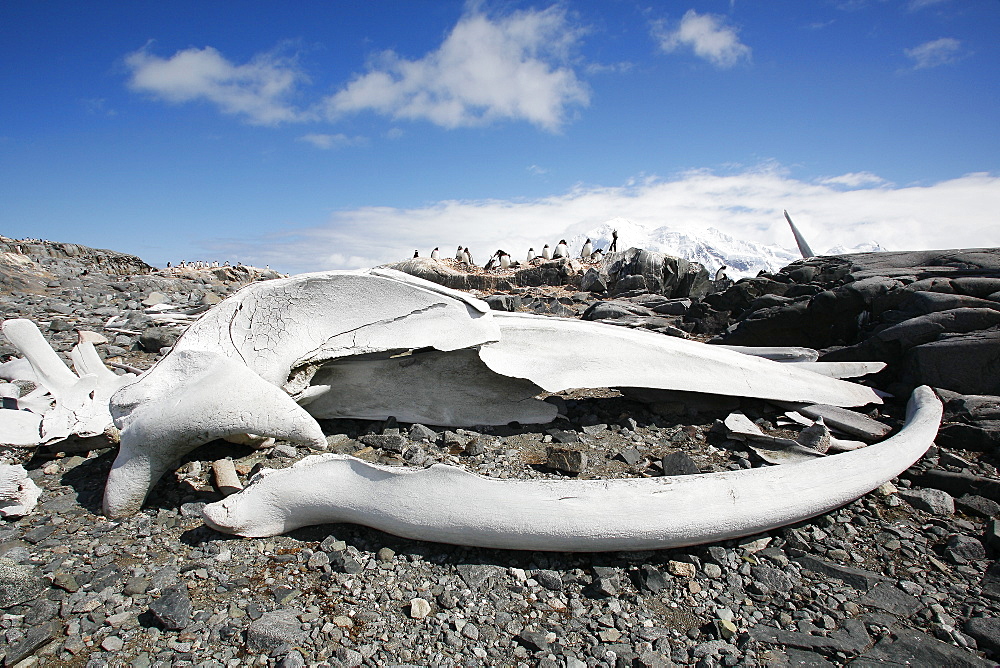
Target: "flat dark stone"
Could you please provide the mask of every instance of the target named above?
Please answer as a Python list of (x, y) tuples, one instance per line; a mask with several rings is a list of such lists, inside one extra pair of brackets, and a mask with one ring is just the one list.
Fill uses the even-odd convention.
[(817, 573), (838, 579), (860, 591), (867, 591), (875, 585), (888, 579), (883, 576), (873, 572), (839, 564), (825, 560), (810, 554), (794, 558), (803, 568)]
[(881, 582), (875, 586), (858, 601), (863, 605), (879, 609), (906, 618), (916, 613), (922, 606), (919, 600), (887, 582)]
[(983, 649), (991, 653), (995, 656), (1000, 656), (1000, 618), (992, 617), (975, 617), (968, 620), (963, 627), (964, 632), (976, 640), (979, 648)]
[(30, 627), (21, 640), (6, 650), (5, 665), (12, 666), (27, 658), (59, 634), (62, 630), (62, 624), (56, 621), (52, 621), (41, 625)]
[(700, 474), (700, 469), (691, 457), (685, 453), (680, 451), (676, 451), (665, 455), (662, 459), (662, 465), (665, 476), (685, 475)]
[(191, 622), (192, 604), (186, 593), (186, 586), (184, 591), (179, 586), (165, 591), (164, 595), (152, 602), (149, 607), (150, 611), (167, 630), (179, 630), (184, 628)]
[(985, 660), (970, 652), (913, 630), (907, 629), (895, 633), (891, 636), (882, 639), (869, 650), (849, 664), (853, 668), (882, 668), (887, 665), (898, 666), (908, 665), (913, 666), (946, 666), (950, 668), (993, 668), (996, 664)]

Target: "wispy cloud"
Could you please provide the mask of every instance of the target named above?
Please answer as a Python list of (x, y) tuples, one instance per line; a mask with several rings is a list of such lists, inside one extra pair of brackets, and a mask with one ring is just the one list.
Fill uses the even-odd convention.
[(890, 249), (915, 249), (1000, 246), (1000, 224), (995, 215), (1000, 208), (1000, 176), (975, 174), (924, 186), (893, 187), (874, 174), (860, 172), (811, 181), (792, 178), (780, 166), (770, 165), (724, 176), (700, 169), (670, 179), (640, 178), (624, 186), (579, 186), (565, 193), (526, 201), (496, 200), (447, 200), (416, 208), (364, 207), (336, 212), (324, 226), (294, 231), (294, 235), (221, 242), (212, 252), (290, 271), (367, 267), (411, 257), (413, 249), (469, 245), (475, 255), (500, 247), (516, 252), (578, 234), (618, 216), (653, 228), (668, 225), (682, 232), (714, 227), (737, 238), (794, 248), (781, 211), (787, 209), (816, 250), (873, 240)]
[(247, 63), (239, 65), (231, 62), (211, 46), (181, 50), (167, 59), (151, 53), (151, 44), (125, 56), (125, 63), (130, 71), (129, 87), (175, 104), (201, 100), (214, 104), (224, 113), (240, 116), (252, 124), (273, 125), (285, 122), (303, 120), (304, 115), (289, 102), (298, 85), (308, 80), (293, 59), (274, 53), (259, 54)]
[(308, 134), (298, 138), (298, 140), (311, 144), (320, 149), (327, 150), (351, 146), (363, 145), (367, 142), (366, 138), (360, 136), (350, 137), (342, 133), (332, 134), (320, 134)]
[(369, 71), (358, 76), (326, 101), (327, 114), (334, 119), (344, 114), (371, 111), (397, 119), (426, 120), (446, 128), (482, 125), (501, 120), (525, 121), (550, 131), (557, 131), (566, 121), (570, 108), (589, 104), (589, 92), (570, 65), (570, 56), (582, 36), (582, 30), (572, 25), (561, 5), (546, 9), (520, 11), (494, 19), (479, 11), (471, 11), (462, 17), (438, 49), (417, 60), (408, 60), (391, 51), (382, 52), (374, 59)]
[(831, 177), (827, 177), (819, 180), (818, 182), (825, 185), (836, 186), (840, 186), (850, 188), (858, 188), (876, 186), (890, 185), (881, 177), (870, 172), (853, 172)]
[(539, 176), (548, 173), (548, 170), (536, 164), (532, 164), (526, 168), (529, 173), (533, 175)]
[(914, 69), (924, 69), (954, 63), (961, 59), (961, 42), (953, 38), (942, 38), (930, 41), (910, 49), (904, 49), (904, 54), (914, 62)]
[(932, 6), (942, 4), (950, 0), (910, 0), (908, 3), (908, 8), (912, 11), (917, 11)]
[(671, 30), (664, 22), (656, 22), (653, 26), (653, 34), (662, 50), (668, 54), (683, 48), (690, 48), (695, 55), (721, 68), (730, 68), (742, 61), (748, 61), (751, 56), (751, 48), (740, 41), (737, 29), (726, 24), (726, 18), (715, 14), (699, 14), (693, 9), (686, 12), (677, 26)]

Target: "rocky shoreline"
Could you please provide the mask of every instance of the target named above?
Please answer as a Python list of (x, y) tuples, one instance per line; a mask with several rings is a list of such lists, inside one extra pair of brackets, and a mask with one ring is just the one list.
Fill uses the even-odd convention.
[[(283, 442), (266, 451), (216, 442), (192, 452), (178, 472), (159, 483), (141, 514), (115, 521), (101, 516), (100, 498), (116, 449), (103, 437), (31, 450), (0, 446), (4, 462), (24, 464), (43, 492), (35, 513), (0, 524), (0, 651), (6, 666), (293, 666), (426, 665), (661, 666), (994, 665), (1000, 658), (1000, 503), (996, 451), (998, 401), (990, 387), (967, 385), (941, 393), (948, 402), (942, 438), (907, 474), (841, 509), (798, 525), (737, 541), (654, 552), (571, 554), (477, 549), (407, 540), (351, 524), (311, 527), (270, 539), (236, 539), (204, 527), (199, 508), (222, 495), (212, 486), (211, 462), (229, 456), (244, 479), (258, 466), (284, 467), (309, 453)], [(910, 259), (812, 258), (772, 275), (724, 285), (637, 252), (583, 272), (558, 262), (541, 269), (559, 283), (491, 284), (487, 300), (495, 308), (598, 320), (675, 335), (742, 343), (812, 346), (827, 359), (847, 359), (858, 348), (891, 364), (874, 386), (904, 390), (921, 379), (911, 371), (941, 367), (910, 363), (916, 349), (970, 334), (992, 341), (997, 298), (983, 279), (1000, 281), (995, 249), (940, 262), (941, 254)], [(452, 463), (487, 476), (552, 478), (568, 475), (552, 466), (559, 452), (583, 452), (587, 461), (575, 475), (588, 478), (663, 475), (675, 466), (707, 472), (763, 465), (750, 447), (728, 438), (717, 423), (738, 407), (770, 433), (782, 434), (781, 409), (762, 401), (668, 393), (640, 396), (611, 391), (552, 395), (565, 417), (549, 425), (443, 430), (432, 426), (338, 420), (323, 422), (330, 450), (388, 464)], [(3, 251), (1, 299), (4, 318), (25, 317), (36, 322), (63, 357), (84, 329), (106, 337), (97, 347), (106, 362), (147, 369), (196, 315), (248, 282), (269, 277), (258, 270), (131, 270), (131, 263), (95, 259), (111, 252), (82, 250), (55, 258), (51, 245)], [(944, 327), (899, 339), (883, 334), (894, 326), (956, 309), (977, 309), (979, 328), (951, 333)], [(902, 404), (891, 401), (872, 416), (898, 427)], [(761, 323), (801, 338), (774, 342)], [(991, 347), (965, 344), (984, 351), (980, 369), (989, 368)], [(0, 362), (16, 352), (4, 343)], [(951, 303), (923, 295), (951, 295)]]

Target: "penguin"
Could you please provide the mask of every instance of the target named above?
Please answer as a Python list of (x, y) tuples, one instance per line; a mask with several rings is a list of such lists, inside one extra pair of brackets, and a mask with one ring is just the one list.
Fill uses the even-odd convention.
[(435, 247), (432, 251), (430, 256), (432, 260), (439, 260), (439, 248)]
[(471, 265), (475, 265), (473, 258), (470, 251), (468, 247), (464, 248), (465, 261)]
[(602, 260), (603, 256), (603, 252), (601, 249), (597, 249), (592, 253), (590, 258), (592, 262), (598, 262)]
[(466, 261), (464, 252), (463, 247), (459, 245), (456, 252), (455, 261), (462, 262)]
[(581, 252), (581, 259), (585, 261), (590, 261), (593, 250), (593, 247), (590, 238), (587, 238)]
[(527, 254), (527, 261), (530, 262), (536, 257), (535, 253), (533, 248), (529, 248)]
[(546, 260), (552, 259), (551, 251), (548, 244), (544, 244), (542, 251), (542, 258)]
[(503, 270), (509, 269), (510, 265), (510, 256), (506, 252), (502, 251), (498, 251), (500, 262), (500, 268)]
[(564, 239), (559, 242), (553, 253), (553, 259), (560, 258), (568, 258), (569, 256), (568, 248)]
[(727, 268), (726, 265), (722, 265), (717, 271), (714, 278), (715, 281), (719, 281), (726, 278), (725, 269)]
[(491, 256), (484, 268), (485, 271), (489, 271), (493, 269), (497, 265), (498, 254), (503, 252), (499, 250)]

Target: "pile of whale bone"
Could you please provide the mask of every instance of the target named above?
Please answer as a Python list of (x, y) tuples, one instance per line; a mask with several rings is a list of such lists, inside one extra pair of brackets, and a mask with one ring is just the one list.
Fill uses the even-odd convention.
[[(557, 417), (557, 407), (536, 397), (575, 388), (637, 387), (698, 392), (852, 408), (882, 401), (872, 388), (842, 380), (880, 369), (871, 363), (824, 365), (807, 356), (782, 362), (767, 359), (768, 350), (743, 351), (597, 323), (494, 311), (474, 297), (391, 269), (306, 274), (249, 285), (202, 315), (159, 362), (138, 377), (117, 376), (94, 362), (89, 349), (74, 353), (78, 376), (68, 370), (27, 320), (8, 320), (2, 330), (30, 363), (37, 384), (52, 394), (51, 411), (69, 412), (90, 429), (107, 415), (99, 405), (80, 407), (77, 386), (95, 388), (86, 395), (95, 405), (106, 400), (120, 436), (120, 450), (105, 487), (104, 512), (112, 518), (137, 512), (156, 481), (192, 449), (215, 439), (278, 438), (322, 451), (327, 444), (317, 418), (386, 419), (449, 426), (545, 423)], [(902, 430), (881, 443), (780, 466), (684, 476), (609, 480), (518, 480), (486, 478), (441, 463), (426, 469), (377, 466), (352, 457), (330, 454), (310, 455), (288, 469), (260, 472), (243, 491), (205, 507), (204, 521), (216, 530), (246, 536), (269, 536), (312, 524), (348, 521), (409, 537), (475, 546), (538, 550), (591, 551), (677, 547), (749, 535), (809, 518), (848, 503), (909, 468), (931, 445), (940, 422), (942, 404), (928, 387), (914, 391)]]

